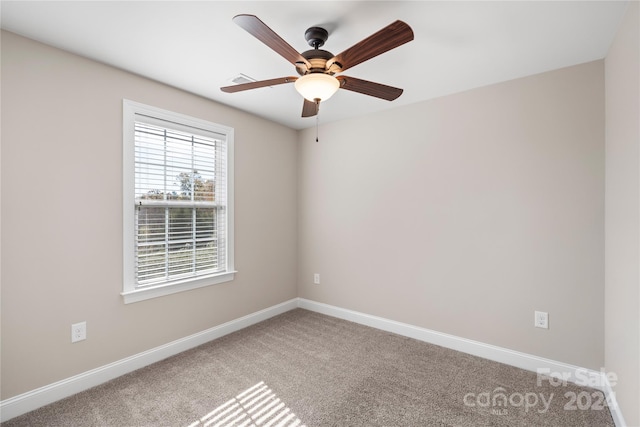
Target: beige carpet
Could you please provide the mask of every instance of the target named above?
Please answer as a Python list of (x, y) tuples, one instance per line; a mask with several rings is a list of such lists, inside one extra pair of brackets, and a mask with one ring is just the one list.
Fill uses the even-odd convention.
[[(305, 310), (296, 309), (19, 417), (2, 424), (3, 427), (30, 426), (317, 426), (614, 426), (609, 410), (599, 406), (599, 392), (571, 385), (553, 387), (547, 380), (538, 384), (536, 374), (462, 353)], [(571, 396), (579, 398), (572, 404)]]

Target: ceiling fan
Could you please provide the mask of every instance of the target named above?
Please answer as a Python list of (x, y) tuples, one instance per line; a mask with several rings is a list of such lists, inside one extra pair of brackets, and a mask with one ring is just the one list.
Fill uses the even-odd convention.
[(234, 22), (294, 65), (300, 77), (291, 76), (221, 87), (222, 91), (229, 93), (288, 83), (295, 83), (295, 88), (304, 98), (302, 117), (317, 116), (320, 102), (329, 98), (340, 88), (390, 101), (399, 97), (404, 89), (342, 75), (335, 75), (363, 62), (413, 40), (414, 36), (411, 27), (403, 21), (397, 20), (337, 55), (321, 49), (328, 38), (328, 31), (320, 27), (312, 27), (306, 30), (305, 39), (313, 49), (299, 53), (276, 33), (254, 15), (240, 14), (233, 18)]

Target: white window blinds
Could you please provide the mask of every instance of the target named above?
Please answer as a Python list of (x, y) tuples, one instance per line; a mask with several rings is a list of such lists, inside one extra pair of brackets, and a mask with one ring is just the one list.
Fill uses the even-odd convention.
[(138, 287), (151, 284), (224, 271), (226, 267), (225, 257), (226, 215), (225, 203), (226, 195), (226, 157), (224, 136), (196, 129), (174, 130), (170, 123), (137, 116), (135, 126), (136, 277)]
[(226, 132), (187, 123), (171, 117), (135, 111), (131, 118), (132, 146), (132, 179), (128, 180), (133, 184), (133, 191), (125, 191), (131, 197), (125, 202), (133, 214), (133, 261), (129, 264), (132, 271), (128, 285), (126, 276), (124, 294), (211, 277), (234, 271), (229, 261), (231, 210), (229, 204), (229, 137)]

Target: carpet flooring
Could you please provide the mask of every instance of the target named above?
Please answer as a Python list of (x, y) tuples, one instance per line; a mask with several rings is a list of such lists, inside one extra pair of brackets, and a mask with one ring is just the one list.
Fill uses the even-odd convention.
[(302, 309), (296, 309), (226, 336), (3, 423), (3, 427), (28, 426), (193, 426), (285, 426), (290, 427), (367, 426), (614, 426), (613, 421), (600, 392), (571, 384), (559, 385), (538, 378), (535, 373)]

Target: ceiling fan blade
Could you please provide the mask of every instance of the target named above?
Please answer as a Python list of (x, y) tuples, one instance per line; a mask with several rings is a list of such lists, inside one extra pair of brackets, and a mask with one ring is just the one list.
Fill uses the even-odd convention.
[(297, 51), (258, 18), (253, 15), (241, 14), (234, 17), (233, 20), (236, 24), (248, 32), (294, 65), (303, 64), (307, 69), (311, 67), (310, 63)]
[(403, 92), (403, 89), (398, 88), (382, 84), (364, 80), (341, 75), (336, 77), (340, 82), (340, 88), (360, 93), (371, 96), (390, 101), (397, 99)]
[(229, 93), (233, 93), (241, 91), (259, 88), (294, 82), (299, 78), (297, 77), (282, 77), (278, 78), (253, 82), (221, 87), (220, 89), (224, 92)]
[(327, 62), (327, 69), (336, 61), (341, 67), (341, 71), (343, 71), (408, 42), (414, 39), (414, 35), (410, 26), (402, 21), (398, 20), (394, 22), (339, 54)]
[(318, 111), (318, 106), (315, 102), (310, 101), (305, 98), (304, 100), (302, 112), (302, 117), (311, 117), (317, 115)]

